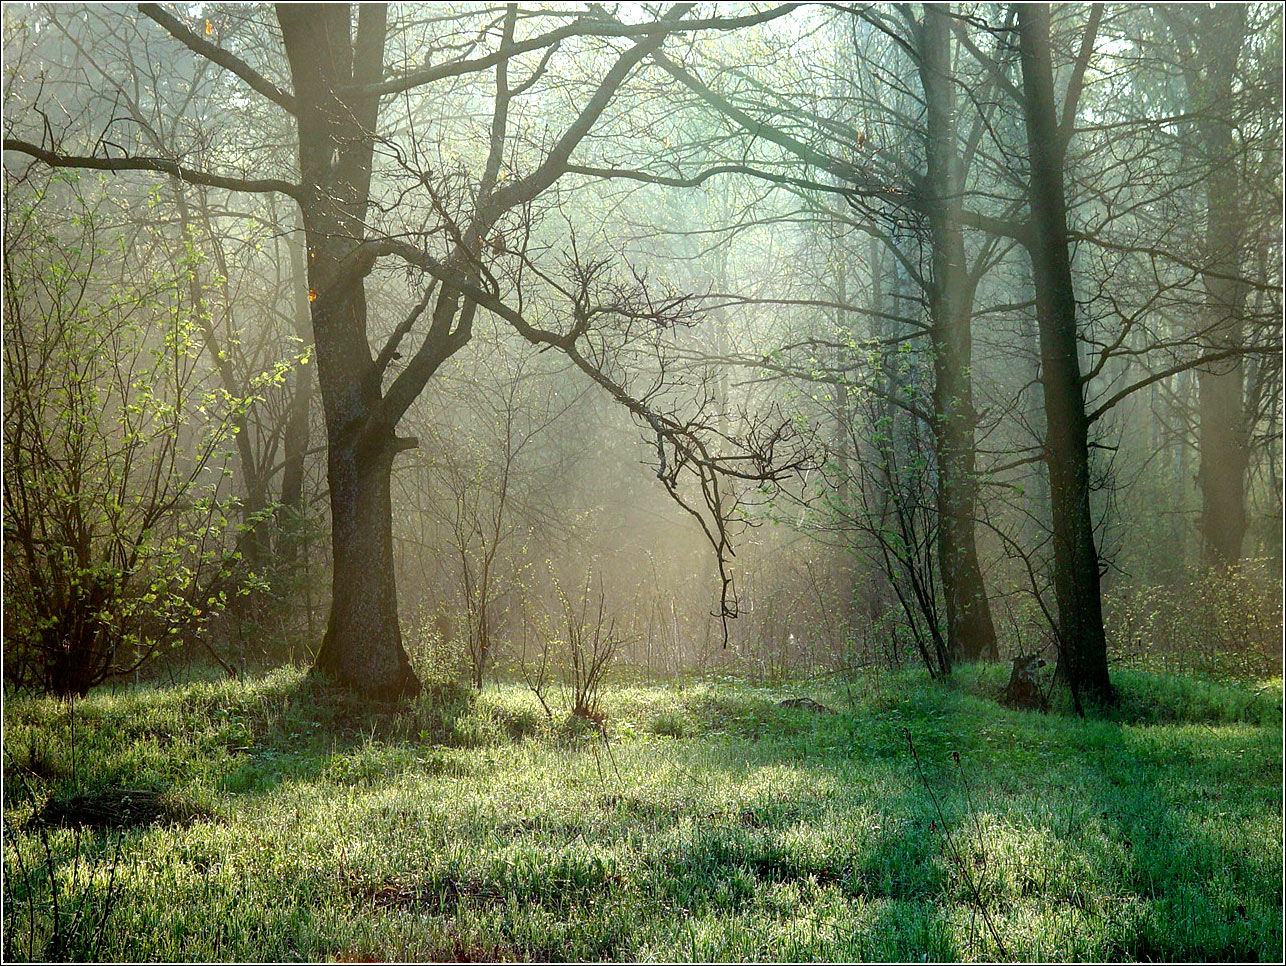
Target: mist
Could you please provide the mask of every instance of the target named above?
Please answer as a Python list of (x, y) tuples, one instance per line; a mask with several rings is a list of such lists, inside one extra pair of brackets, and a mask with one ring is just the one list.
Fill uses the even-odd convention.
[[(522, 702), (540, 720), (637, 731), (634, 687), (672, 696), (703, 681), (770, 690), (803, 720), (838, 708), (867, 722), (853, 687), (957, 688), (998, 711), (1121, 721), (1190, 680), (1279, 700), (1282, 648), (1282, 13), (1276, 4), (281, 4), (8, 4), (4, 8), (4, 684), (7, 705), (216, 687), (319, 688), (429, 737), (450, 702)], [(987, 919), (983, 946), (932, 947), (947, 958), (1036, 953)], [(593, 951), (554, 943), (545, 958)], [(1057, 955), (1114, 955), (1064, 944)]]

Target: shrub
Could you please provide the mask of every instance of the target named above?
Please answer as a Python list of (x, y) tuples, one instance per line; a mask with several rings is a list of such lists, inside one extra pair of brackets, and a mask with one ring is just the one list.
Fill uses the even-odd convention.
[(682, 716), (676, 713), (668, 712), (663, 712), (651, 722), (649, 729), (653, 734), (669, 737), (680, 738), (684, 736), (686, 729), (686, 725)]
[(4, 492), (5, 674), (9, 683), (65, 696), (82, 694), (109, 677), (131, 672), (150, 656), (200, 632), (240, 589), (230, 578), (239, 555), (227, 552), (230, 525), (218, 488), (236, 417), (250, 402), (210, 392), (200, 371), (201, 336), (178, 294), (184, 279), (168, 279), (159, 287), (122, 280), (103, 286), (96, 267), (104, 249), (95, 202), (81, 198), (74, 224), (46, 224), (31, 202), (24, 207), (6, 198), (4, 336)]
[(1280, 674), (1282, 621), (1281, 580), (1270, 561), (1248, 560), (1231, 567), (1202, 570), (1177, 586), (1122, 587), (1104, 596), (1104, 610), (1109, 639), (1116, 661), (1144, 667), (1248, 678)]

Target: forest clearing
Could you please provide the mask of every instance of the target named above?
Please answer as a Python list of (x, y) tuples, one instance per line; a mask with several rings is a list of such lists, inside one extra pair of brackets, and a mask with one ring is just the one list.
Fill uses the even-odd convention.
[[(1111, 721), (1001, 710), (993, 698), (1004, 682), (996, 667), (974, 667), (938, 684), (921, 672), (872, 672), (844, 684), (797, 680), (770, 687), (727, 678), (668, 685), (617, 685), (603, 693), (606, 724), (546, 717), (527, 688), (437, 689), (397, 715), (309, 685), (296, 670), (252, 680), (95, 694), (74, 709), (47, 699), (13, 704), (7, 713), (6, 824), (13, 849), (6, 871), (13, 889), (43, 896), (39, 914), (23, 902), (6, 905), (6, 959), (55, 958), (131, 961), (987, 961), (1273, 961), (1282, 947), (1281, 680), (1241, 686), (1139, 672), (1120, 672), (1121, 702)], [(158, 806), (134, 818), (119, 800), (90, 815), (86, 792), (125, 786), (165, 790)], [(63, 948), (50, 948), (49, 862), (58, 869)], [(778, 706), (786, 696), (812, 694), (834, 714)], [(31, 801), (63, 817), (50, 828), (34, 824)]]
[(3, 954), (5, 961), (1281, 961), (1283, 954), (1283, 8), (1274, 3), (3, 3)]

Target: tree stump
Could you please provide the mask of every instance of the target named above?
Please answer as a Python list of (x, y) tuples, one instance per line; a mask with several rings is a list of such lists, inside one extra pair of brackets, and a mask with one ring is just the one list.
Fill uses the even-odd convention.
[(1048, 699), (1041, 687), (1038, 673), (1040, 668), (1046, 666), (1046, 662), (1036, 654), (1018, 656), (1013, 659), (1010, 680), (1001, 693), (1000, 704), (1018, 710), (1033, 710), (1048, 711), (1049, 707)]

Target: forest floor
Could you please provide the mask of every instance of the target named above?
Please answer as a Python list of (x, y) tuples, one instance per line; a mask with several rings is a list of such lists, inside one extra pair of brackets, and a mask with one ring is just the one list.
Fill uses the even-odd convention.
[[(98, 692), (74, 704), (10, 697), (4, 707), (4, 959), (217, 960), (1263, 960), (1282, 960), (1282, 681), (1236, 684), (1118, 671), (1122, 705), (1109, 721), (1010, 711), (996, 705), (1005, 667), (966, 668), (943, 684), (909, 672), (762, 687), (728, 679), (607, 689), (605, 725), (546, 718), (532, 694), (516, 683), (475, 695), (443, 685), (394, 714), (320, 687), (290, 668), (252, 680)], [(812, 697), (838, 713), (778, 706), (787, 697)]]

